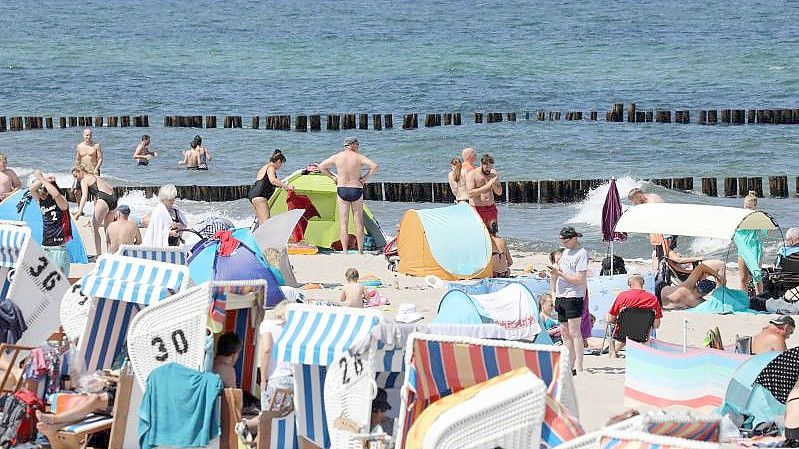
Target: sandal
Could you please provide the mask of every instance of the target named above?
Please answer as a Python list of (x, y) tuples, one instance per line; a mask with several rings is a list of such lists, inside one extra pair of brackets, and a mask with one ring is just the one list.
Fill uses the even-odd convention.
[(245, 419), (235, 424), (234, 430), (240, 441), (246, 445), (254, 448), (255, 444), (254, 439), (252, 434), (248, 429)]

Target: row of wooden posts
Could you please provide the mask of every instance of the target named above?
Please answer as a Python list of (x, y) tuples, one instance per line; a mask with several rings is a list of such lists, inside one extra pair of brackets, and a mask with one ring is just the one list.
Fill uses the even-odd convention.
[[(503, 182), (503, 194), (497, 201), (515, 203), (560, 203), (582, 201), (589, 191), (608, 181), (607, 179), (582, 179), (580, 180), (553, 180), (507, 181)], [(447, 183), (387, 182), (377, 182), (366, 184), (363, 198), (374, 201), (451, 203), (455, 200)], [(707, 196), (742, 197), (753, 191), (759, 198), (764, 196), (763, 177), (723, 177), (723, 185), (720, 193), (718, 178), (704, 176), (701, 180), (701, 192)], [(223, 186), (177, 186), (178, 197), (189, 200), (218, 202), (239, 200), (247, 197), (251, 185)], [(789, 198), (788, 176), (783, 175), (767, 177), (768, 185), (768, 196), (775, 198)], [(652, 183), (670, 189), (682, 191), (694, 191), (694, 177), (650, 179)], [(146, 197), (157, 196), (159, 186), (126, 186), (113, 188), (118, 198), (131, 191), (143, 191)], [(75, 197), (73, 192), (67, 188), (65, 192), (68, 199), (74, 201)], [(796, 193), (799, 197), (799, 177), (796, 177)], [(619, 192), (624, 197), (628, 192)]]
[[(753, 124), (799, 124), (799, 109), (716, 109), (700, 110), (695, 113), (696, 123), (703, 125), (726, 124), (732, 125)], [(506, 121), (516, 122), (522, 116), (524, 120), (553, 121), (584, 121), (584, 111), (549, 111), (539, 110), (532, 112), (473, 112), (474, 123), (496, 123)], [(338, 130), (371, 129), (378, 130), (393, 128), (393, 114), (356, 114), (327, 114), (325, 124), (326, 130)], [(58, 128), (79, 127), (130, 127), (149, 127), (149, 115), (132, 116), (77, 116), (57, 118)], [(632, 123), (670, 123), (691, 124), (691, 110), (638, 110), (635, 103), (630, 103), (626, 110), (626, 121)], [(322, 131), (322, 114), (310, 115), (295, 115), (292, 122), (292, 115), (268, 115), (263, 117), (263, 129), (273, 130)], [(55, 128), (54, 117), (30, 116), (9, 117), (0, 117), (0, 132)], [(181, 116), (163, 116), (163, 127), (217, 128), (217, 115), (201, 115)], [(462, 125), (462, 112), (446, 113), (428, 113), (424, 115), (424, 127)], [(605, 112), (605, 121), (610, 122), (625, 122), (625, 109), (623, 103), (615, 103), (610, 111)], [(420, 127), (419, 113), (407, 113), (402, 115), (402, 129), (416, 129)], [(243, 116), (223, 116), (223, 128), (244, 128)], [(250, 129), (261, 129), (261, 116), (251, 116)], [(599, 111), (589, 111), (585, 116), (590, 121), (598, 121)]]

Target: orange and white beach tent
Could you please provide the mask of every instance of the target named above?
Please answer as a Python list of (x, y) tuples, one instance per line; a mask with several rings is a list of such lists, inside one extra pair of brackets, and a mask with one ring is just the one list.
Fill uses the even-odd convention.
[(455, 280), (490, 277), (492, 273), (491, 260), (492, 247), (490, 238), (485, 226), (479, 216), (471, 206), (463, 203), (440, 208), (418, 210), (410, 209), (404, 215), (400, 223), (397, 246), (400, 259), (398, 272), (415, 276), (434, 275), (445, 280)]

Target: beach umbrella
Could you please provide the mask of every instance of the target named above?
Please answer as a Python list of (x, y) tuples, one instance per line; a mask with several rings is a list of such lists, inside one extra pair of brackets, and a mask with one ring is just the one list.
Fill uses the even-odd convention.
[(204, 239), (195, 246), (188, 261), (190, 275), (195, 284), (200, 284), (207, 281), (265, 280), (267, 284), (266, 299), (266, 306), (272, 307), (285, 298), (276, 277), (271, 268), (264, 258), (254, 236), (248, 229), (240, 228), (238, 229), (217, 232), (214, 236)]
[(621, 216), (622, 212), (621, 202), (616, 184), (615, 178), (611, 178), (611, 180), (603, 207), (602, 214), (601, 228), (603, 241), (609, 242), (610, 248), (610, 262), (611, 276), (613, 273), (614, 241), (618, 240), (621, 241), (627, 238), (626, 233), (619, 233), (614, 231), (616, 224)]

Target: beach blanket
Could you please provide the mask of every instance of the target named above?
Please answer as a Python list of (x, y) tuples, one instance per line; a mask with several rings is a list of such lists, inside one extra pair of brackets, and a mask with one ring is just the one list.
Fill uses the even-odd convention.
[[(150, 222), (144, 235), (142, 241), (142, 246), (155, 247), (165, 247), (169, 246), (168, 242), (169, 234), (173, 221), (166, 207), (163, 203), (159, 203), (153, 210), (150, 218)], [(185, 214), (179, 210), (175, 209), (179, 219), (182, 223), (186, 224), (187, 222)]]
[(764, 313), (749, 308), (749, 298), (746, 292), (739, 290), (731, 289), (725, 286), (719, 286), (709, 295), (705, 297), (705, 301), (693, 308), (687, 309), (688, 312), (699, 313), (717, 314), (740, 313)]

